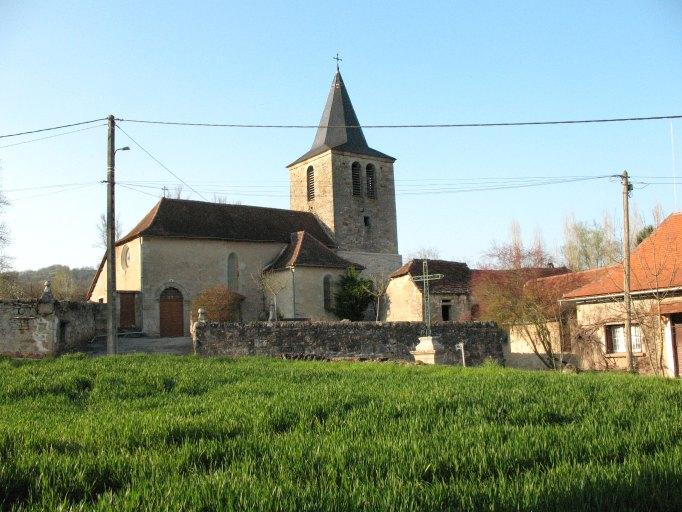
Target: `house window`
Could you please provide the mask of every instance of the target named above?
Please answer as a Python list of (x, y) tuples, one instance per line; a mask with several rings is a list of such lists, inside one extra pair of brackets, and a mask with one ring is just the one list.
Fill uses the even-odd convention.
[(352, 192), (353, 196), (362, 196), (361, 175), (361, 167), (358, 162), (354, 162), (351, 167), (352, 179)]
[(323, 280), (323, 293), (324, 309), (327, 311), (331, 311), (333, 308), (333, 290), (332, 275), (326, 275)]
[(314, 168), (310, 165), (307, 170), (307, 200), (312, 201), (315, 197), (314, 174)]
[[(617, 325), (606, 325), (606, 353), (623, 353), (627, 352), (627, 349), (625, 341), (625, 328), (623, 324)], [(641, 330), (639, 325), (632, 325), (631, 330), (632, 346), (633, 352), (642, 352), (642, 337)]]
[(228, 257), (227, 272), (227, 286), (230, 291), (234, 292), (238, 292), (239, 286), (239, 279), (238, 258), (236, 253), (230, 253)]
[(376, 180), (375, 169), (372, 164), (368, 164), (366, 168), (366, 174), (367, 198), (376, 198)]

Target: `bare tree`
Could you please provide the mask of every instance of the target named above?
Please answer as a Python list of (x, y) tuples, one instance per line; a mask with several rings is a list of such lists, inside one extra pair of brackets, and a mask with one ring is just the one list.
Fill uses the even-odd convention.
[(408, 260), (417, 259), (440, 259), (441, 255), (440, 251), (434, 247), (422, 247), (408, 254)]
[[(107, 248), (107, 222), (106, 215), (102, 213), (99, 218), (99, 221), (97, 225), (98, 233), (98, 241), (95, 247), (103, 248)], [(115, 240), (118, 240), (121, 236), (122, 233), (121, 228), (120, 219), (117, 215), (115, 222)]]
[(372, 287), (364, 286), (365, 290), (373, 297), (375, 304), (374, 303), (375, 311), (375, 322), (379, 321), (382, 304), (382, 301), (386, 294), (387, 288), (390, 282), (390, 276), (387, 274), (382, 272), (378, 272), (369, 275), (369, 277), (372, 281), (374, 283)]
[[(285, 283), (277, 283), (270, 279), (268, 279), (270, 273), (266, 271), (258, 273), (249, 273), (252, 280), (261, 291), (263, 295), (264, 303), (267, 302), (268, 295), (272, 301), (270, 304), (272, 304), (274, 308), (276, 317), (280, 315), (277, 306), (277, 296), (281, 290), (285, 288)], [(264, 308), (265, 310), (265, 303)]]
[(483, 268), (502, 269), (512, 269), (535, 268), (553, 266), (553, 257), (546, 251), (543, 239), (540, 230), (536, 231), (533, 244), (529, 247), (525, 246), (522, 239), (520, 226), (518, 222), (514, 220), (510, 227), (510, 240), (502, 243), (495, 241), (489, 250), (485, 252), (482, 264)]

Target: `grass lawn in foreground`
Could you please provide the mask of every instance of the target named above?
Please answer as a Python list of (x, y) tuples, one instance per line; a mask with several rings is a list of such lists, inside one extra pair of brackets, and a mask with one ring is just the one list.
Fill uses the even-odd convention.
[(297, 362), (260, 358), (233, 359), (159, 356), (123, 356), (104, 359), (68, 356), (52, 360), (24, 361), (0, 360), (0, 509), (19, 510), (93, 509), (98, 510), (430, 510), (453, 509), (476, 510), (682, 510), (682, 382), (615, 374), (565, 375), (487, 367), (471, 368), (407, 366), (389, 363), (343, 363)]

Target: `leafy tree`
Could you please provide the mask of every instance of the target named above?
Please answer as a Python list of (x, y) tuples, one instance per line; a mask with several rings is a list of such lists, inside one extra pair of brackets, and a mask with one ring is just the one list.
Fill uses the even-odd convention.
[(206, 319), (213, 322), (231, 322), (240, 321), (241, 313), (241, 303), (244, 299), (243, 295), (230, 291), (226, 286), (220, 285), (207, 288), (198, 294), (192, 302), (192, 317), (196, 315), (199, 308), (205, 309)]
[(608, 266), (622, 260), (622, 243), (616, 235), (613, 223), (610, 217), (605, 214), (601, 225), (595, 221), (591, 224), (577, 221), (572, 215), (565, 220), (564, 237), (564, 243), (562, 251), (566, 265), (572, 270), (577, 271)]
[(374, 298), (373, 293), (374, 287), (373, 280), (361, 277), (359, 272), (354, 267), (350, 267), (340, 279), (337, 292), (335, 295), (335, 313), (339, 318), (354, 321), (362, 320), (365, 311), (372, 302)]

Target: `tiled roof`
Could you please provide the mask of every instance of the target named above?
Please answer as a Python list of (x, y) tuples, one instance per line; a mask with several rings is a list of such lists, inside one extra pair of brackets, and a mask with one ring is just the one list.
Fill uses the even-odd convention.
[(570, 292), (579, 288), (597, 279), (605, 273), (608, 272), (610, 267), (606, 267), (574, 272), (569, 272), (557, 275), (532, 279), (525, 285), (544, 290), (545, 295), (559, 298)]
[[(682, 287), (682, 213), (675, 213), (666, 218), (657, 229), (631, 252), (631, 291), (635, 292), (678, 287)], [(624, 289), (624, 274), (622, 265), (615, 265), (605, 269), (592, 281), (578, 288), (568, 292), (564, 295), (564, 299), (579, 299), (605, 295), (622, 294)]]
[[(452, 293), (467, 293), (469, 289), (470, 274), (471, 272), (466, 263), (443, 260), (428, 259), (428, 268), (429, 274), (443, 274), (443, 278), (438, 280), (430, 281), (429, 285), (431, 293), (439, 294)], [(422, 275), (422, 271), (423, 259), (412, 259), (390, 275), (391, 279), (406, 275), (415, 276)], [(415, 283), (420, 290), (423, 289), (423, 283), (418, 281)]]
[(273, 263), (268, 266), (267, 270), (279, 270), (287, 268), (303, 266), (311, 267), (332, 268), (340, 268), (345, 269), (353, 266), (360, 270), (364, 269), (363, 266), (356, 264), (342, 258), (323, 244), (310, 234), (304, 231), (299, 231), (291, 234), (291, 241)]
[(366, 140), (340, 73), (337, 71), (333, 80), (331, 88), (313, 144), (310, 150), (288, 166), (290, 167), (332, 149), (374, 157), (388, 159), (394, 162), (394, 158), (369, 147)]
[(313, 214), (308, 212), (240, 205), (162, 198), (128, 234), (118, 241), (117, 246), (140, 236), (148, 236), (239, 241), (290, 243), (291, 232), (306, 231), (328, 247), (334, 247), (334, 242)]

